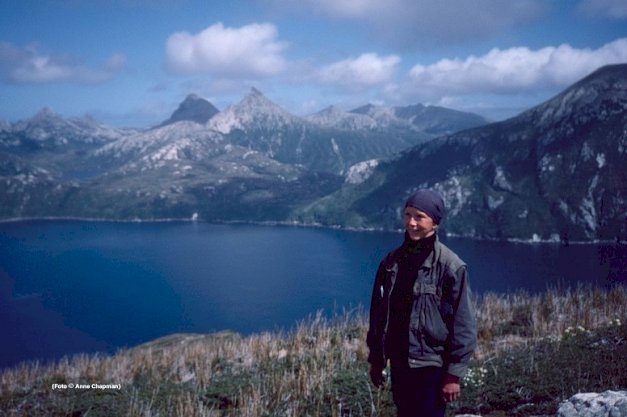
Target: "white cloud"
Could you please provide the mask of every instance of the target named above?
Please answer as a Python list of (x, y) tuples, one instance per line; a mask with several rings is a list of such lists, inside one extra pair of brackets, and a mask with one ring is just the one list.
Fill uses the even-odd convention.
[(494, 49), (480, 57), (471, 56), (465, 59), (444, 59), (431, 65), (416, 65), (411, 69), (409, 74), (414, 90), (420, 91), (425, 95), (439, 96), (460, 94), (489, 93), (503, 94), (526, 93), (529, 89), (563, 87), (571, 84), (601, 66), (609, 64), (627, 62), (627, 38), (620, 38), (597, 49), (578, 49), (566, 44), (534, 50), (524, 47), (511, 48), (506, 50)]
[(9, 82), (19, 84), (36, 84), (66, 81), (93, 84), (103, 83), (110, 80), (123, 69), (126, 63), (126, 56), (122, 54), (113, 54), (102, 66), (95, 68), (91, 68), (76, 62), (72, 57), (65, 55), (51, 55), (40, 52), (37, 44), (21, 48), (7, 42), (0, 42), (0, 77)]
[(336, 19), (366, 22), (373, 38), (393, 42), (408, 47), (424, 46), (426, 42), (461, 41), (472, 39), (480, 39), (496, 33), (501, 33), (515, 27), (526, 24), (545, 15), (552, 6), (544, 0), (520, 0), (514, 1), (492, 0), (361, 0), (267, 0), (272, 2), (277, 10), (296, 12), (305, 8), (318, 14)]
[(352, 89), (379, 85), (389, 81), (394, 74), (401, 60), (398, 56), (392, 55), (381, 57), (374, 53), (365, 53), (354, 59), (343, 60), (326, 66), (319, 70), (317, 76), (318, 81), (327, 84), (333, 84), (348, 89)]
[(175, 33), (168, 38), (166, 44), (166, 53), (167, 65), (173, 72), (181, 74), (188, 74), (211, 73), (223, 76), (235, 77), (250, 76), (272, 76), (281, 72), (286, 68), (286, 63), (282, 53), (287, 46), (284, 42), (279, 41), (276, 27), (271, 24), (252, 24), (236, 28), (224, 27), (222, 23), (217, 23), (194, 35), (187, 32), (181, 32)]
[(624, 0), (582, 0), (578, 5), (579, 10), (586, 14), (594, 16), (605, 17), (616, 19), (627, 19), (627, 2)]

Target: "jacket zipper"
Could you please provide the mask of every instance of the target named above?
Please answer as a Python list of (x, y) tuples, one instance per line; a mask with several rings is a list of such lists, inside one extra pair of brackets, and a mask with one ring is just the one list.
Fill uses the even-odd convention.
[(386, 360), (385, 347), (385, 341), (388, 330), (389, 321), (390, 313), (390, 298), (395, 286), (396, 276), (398, 272), (398, 263), (394, 263), (392, 267), (388, 272), (392, 272), (390, 289), (388, 293), (386, 302), (387, 302), (386, 320), (382, 337), (382, 351), (384, 365)]

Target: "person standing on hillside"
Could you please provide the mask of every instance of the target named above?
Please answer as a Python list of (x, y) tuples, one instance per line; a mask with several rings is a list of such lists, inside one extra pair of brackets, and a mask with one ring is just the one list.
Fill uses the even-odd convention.
[(404, 210), (405, 237), (402, 245), (388, 254), (380, 263), (376, 276), (372, 295), (367, 342), (369, 349), (370, 376), (374, 385), (380, 388), (384, 383), (383, 371), (390, 360), (392, 392), (398, 417), (444, 417), (446, 403), (457, 400), (460, 395), (460, 380), (465, 373), (476, 345), (476, 319), (470, 299), (467, 266), (457, 255), (438, 240), (437, 229), (444, 216), (444, 202), (439, 194), (431, 190), (419, 190), (411, 195), (406, 202)]

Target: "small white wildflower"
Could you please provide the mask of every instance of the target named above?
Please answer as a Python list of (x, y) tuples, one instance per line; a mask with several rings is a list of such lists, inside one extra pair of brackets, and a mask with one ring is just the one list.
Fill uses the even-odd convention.
[(467, 374), (464, 376), (463, 381), (464, 385), (469, 386), (479, 387), (484, 385), (485, 381), (488, 371), (485, 367), (479, 367), (477, 368), (469, 368)]
[(570, 326), (566, 328), (562, 336), (562, 339), (567, 339), (574, 336), (581, 335), (591, 335), (592, 333), (591, 331), (587, 329), (580, 325), (579, 325), (575, 327)]

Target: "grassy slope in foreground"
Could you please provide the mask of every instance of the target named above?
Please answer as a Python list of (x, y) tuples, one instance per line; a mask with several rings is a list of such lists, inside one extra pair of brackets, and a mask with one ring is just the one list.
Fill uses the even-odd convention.
[[(228, 332), (206, 335), (173, 335), (109, 356), (81, 355), (46, 366), (23, 364), (0, 373), (0, 416), (123, 416), (394, 416), (389, 388), (378, 392), (370, 385), (367, 371), (365, 337), (367, 322), (365, 313), (358, 309), (327, 320), (320, 312), (288, 332), (262, 333), (247, 337)], [(618, 286), (610, 290), (587, 288), (566, 291), (550, 290), (543, 294), (531, 296), (523, 294), (501, 295), (488, 294), (477, 300), (480, 344), (469, 373), (465, 380), (462, 400), (449, 408), (449, 414), (471, 412), (487, 415), (555, 415), (559, 402), (580, 391), (598, 391), (627, 388), (627, 287)], [(53, 384), (85, 384), (88, 388), (52, 389)], [(92, 388), (91, 384), (119, 384), (119, 389)]]

